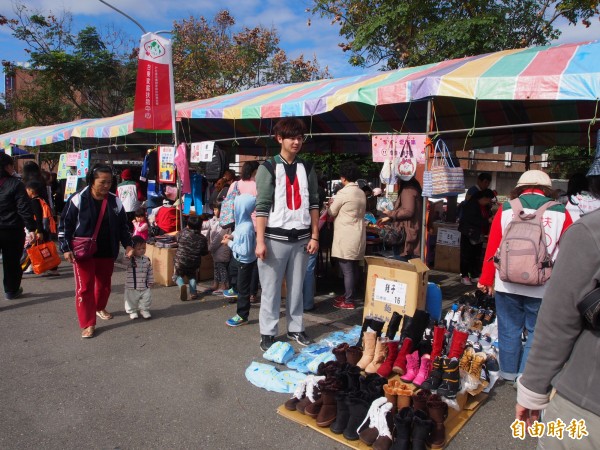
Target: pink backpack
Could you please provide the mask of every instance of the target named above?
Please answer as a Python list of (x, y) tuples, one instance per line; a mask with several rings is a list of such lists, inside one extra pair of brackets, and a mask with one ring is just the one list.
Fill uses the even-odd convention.
[(504, 231), (502, 240), (494, 258), (494, 263), (502, 281), (532, 286), (539, 286), (544, 284), (551, 276), (553, 262), (552, 255), (548, 253), (546, 242), (546, 236), (543, 223), (543, 214), (548, 208), (560, 204), (552, 200), (546, 203), (533, 213), (525, 214), (519, 198), (509, 201), (513, 212), (513, 218)]

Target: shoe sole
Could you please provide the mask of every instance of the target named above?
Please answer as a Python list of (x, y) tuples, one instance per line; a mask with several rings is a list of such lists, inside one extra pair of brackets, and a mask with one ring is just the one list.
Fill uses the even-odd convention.
[(238, 295), (227, 295), (224, 293), (223, 292), (223, 296), (230, 299), (237, 299)]
[(226, 321), (225, 323), (230, 327), (237, 327), (242, 326), (248, 323), (247, 321), (240, 322), (235, 324), (230, 324), (230, 323)]

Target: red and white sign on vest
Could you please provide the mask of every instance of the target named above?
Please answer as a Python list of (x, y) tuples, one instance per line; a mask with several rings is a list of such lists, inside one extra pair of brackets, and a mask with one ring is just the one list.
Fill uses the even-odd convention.
[(146, 33), (142, 37), (140, 42), (134, 111), (133, 127), (135, 131), (162, 133), (172, 133), (174, 129), (174, 97), (172, 59), (172, 46), (171, 41), (152, 33)]

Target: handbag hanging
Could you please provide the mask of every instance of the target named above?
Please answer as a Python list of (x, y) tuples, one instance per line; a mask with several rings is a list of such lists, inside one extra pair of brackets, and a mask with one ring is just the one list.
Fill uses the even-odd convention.
[(94, 232), (92, 237), (72, 237), (71, 247), (75, 260), (85, 260), (90, 258), (97, 252), (97, 243), (96, 241), (99, 231), (107, 206), (107, 198), (105, 198), (102, 203), (101, 209), (95, 228)]
[(234, 211), (234, 203), (235, 199), (240, 193), (238, 186), (237, 181), (236, 181), (231, 192), (227, 194), (221, 205), (221, 209), (219, 219), (219, 225), (223, 228), (229, 228), (233, 226), (235, 222)]
[(423, 181), (423, 191), (422, 195), (425, 197), (443, 197), (454, 196), (464, 193), (465, 188), (464, 179), (464, 173), (462, 167), (456, 167), (446, 144), (440, 138), (436, 143), (434, 151), (434, 156), (430, 170), (424, 172)]
[(399, 178), (404, 181), (408, 181), (413, 178), (414, 174), (416, 173), (417, 163), (416, 157), (414, 155), (410, 143), (409, 138), (405, 138), (404, 144), (400, 153), (395, 161), (396, 170)]
[(60, 265), (61, 260), (55, 245), (51, 240), (47, 242), (41, 243), (34, 242), (26, 251), (32, 266), (33, 272), (36, 274), (41, 274), (47, 271), (55, 268)]

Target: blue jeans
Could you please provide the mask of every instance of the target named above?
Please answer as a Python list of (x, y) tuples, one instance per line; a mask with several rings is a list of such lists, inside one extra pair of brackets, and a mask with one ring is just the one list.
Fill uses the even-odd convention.
[(317, 260), (318, 252), (309, 256), (303, 286), (303, 306), (304, 310), (311, 310), (314, 306), (315, 282), (315, 271)]
[[(498, 324), (499, 354), (500, 374), (504, 379), (511, 380), (515, 378), (524, 371), (528, 355), (533, 342), (534, 334), (534, 329), (542, 299), (496, 291), (495, 296)], [(527, 341), (523, 347), (521, 336), (524, 327), (528, 332)]]
[[(189, 286), (190, 294), (193, 295), (197, 293), (197, 284), (195, 279), (191, 278), (189, 278), (188, 282)], [(185, 285), (184, 279), (180, 276), (178, 276), (175, 281), (178, 286), (182, 286)]]

